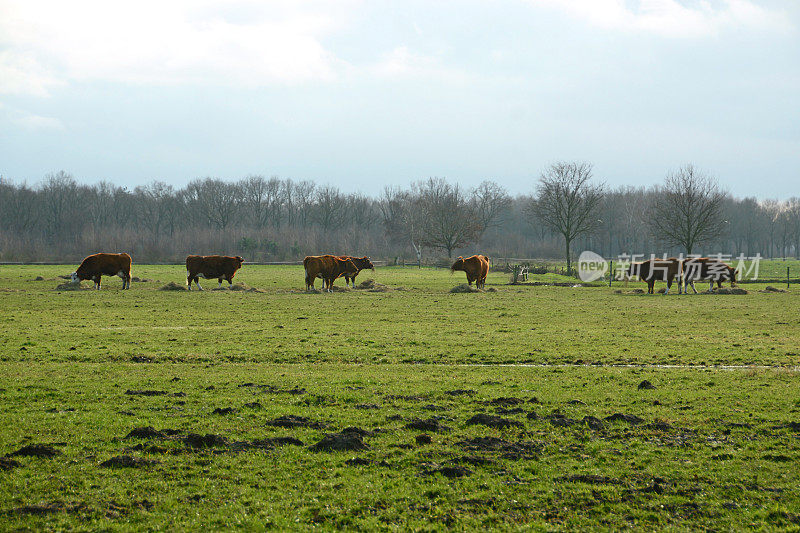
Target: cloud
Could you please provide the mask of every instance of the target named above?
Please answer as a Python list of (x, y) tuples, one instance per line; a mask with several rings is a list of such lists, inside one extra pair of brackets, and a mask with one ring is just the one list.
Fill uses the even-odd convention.
[(727, 30), (752, 29), (762, 31), (790, 31), (793, 27), (787, 14), (761, 7), (748, 0), (535, 0), (531, 0), (535, 5), (548, 6), (565, 11), (594, 25), (605, 29), (649, 33), (673, 38), (715, 35)]
[(464, 70), (444, 64), (439, 55), (426, 55), (411, 51), (406, 45), (396, 47), (390, 51), (381, 55), (380, 59), (370, 67), (364, 69), (367, 75), (383, 78), (422, 78), (430, 80), (435, 79), (458, 83), (462, 83), (470, 79), (470, 74)]
[(26, 111), (7, 106), (0, 103), (0, 117), (17, 126), (29, 131), (43, 131), (47, 130), (54, 131), (61, 131), (65, 129), (64, 125), (59, 119), (52, 117), (47, 117), (33, 114)]
[(354, 2), (234, 0), (220, 3), (209, 0), (143, 0), (133, 3), (86, 0), (71, 2), (35, 0), (12, 0), (0, 4), (0, 45), (4, 50), (0, 58), (0, 92), (46, 95), (51, 88), (64, 82), (92, 80), (119, 82), (172, 84), (190, 82), (255, 85), (300, 83), (334, 78), (345, 64), (323, 46), (322, 39), (331, 32), (344, 26)]

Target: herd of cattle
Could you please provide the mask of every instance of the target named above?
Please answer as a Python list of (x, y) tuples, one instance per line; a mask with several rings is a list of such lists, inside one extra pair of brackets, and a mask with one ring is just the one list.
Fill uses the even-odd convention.
[(655, 281), (662, 281), (667, 283), (667, 288), (664, 294), (668, 294), (674, 281), (678, 280), (679, 294), (687, 292), (690, 285), (696, 295), (697, 291), (694, 284), (695, 281), (710, 281), (709, 291), (713, 290), (715, 282), (721, 289), (723, 281), (730, 281), (732, 288), (736, 283), (736, 269), (718, 259), (703, 257), (693, 257), (685, 260), (676, 258), (652, 259), (646, 261), (630, 263), (626, 273), (628, 278), (638, 278), (646, 282), (648, 286), (648, 293), (653, 295)]
[[(711, 258), (693, 258), (685, 260), (674, 258), (666, 258), (632, 263), (626, 271), (629, 278), (639, 278), (648, 283), (648, 293), (653, 294), (656, 280), (667, 282), (666, 295), (677, 278), (680, 292), (688, 291), (688, 285), (697, 293), (694, 282), (701, 280), (710, 281), (710, 291), (715, 282), (721, 287), (723, 281), (730, 281), (733, 287), (736, 281), (736, 270), (724, 262)], [(331, 293), (335, 279), (344, 276), (346, 285), (355, 285), (355, 279), (361, 270), (375, 268), (369, 257), (323, 255), (305, 257), (303, 262), (306, 290), (313, 290), (316, 278), (323, 279), (323, 289)], [(102, 275), (119, 276), (123, 281), (123, 289), (130, 288), (132, 259), (127, 253), (98, 253), (86, 257), (76, 271), (71, 275), (72, 281), (93, 280), (95, 289), (100, 289)], [(224, 279), (231, 285), (234, 276), (244, 262), (243, 257), (211, 255), (207, 256), (191, 255), (186, 258), (187, 284), (190, 291), (193, 281), (201, 291), (199, 279), (217, 279), (221, 288)], [(451, 271), (465, 271), (469, 286), (475, 281), (477, 288), (483, 289), (489, 269), (489, 258), (484, 255), (475, 255), (467, 258), (459, 257), (451, 267)]]

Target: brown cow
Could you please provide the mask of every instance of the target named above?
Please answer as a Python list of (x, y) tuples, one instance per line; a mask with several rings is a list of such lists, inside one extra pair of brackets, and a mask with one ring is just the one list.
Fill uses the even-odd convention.
[(628, 277), (638, 277), (647, 283), (648, 287), (648, 294), (654, 294), (654, 286), (656, 281), (667, 281), (667, 289), (664, 294), (668, 294), (674, 279), (678, 278), (679, 295), (682, 289), (681, 276), (682, 260), (675, 258), (668, 258), (666, 259), (652, 259), (641, 262), (632, 263), (628, 266), (627, 273)]
[(220, 289), (224, 278), (231, 285), (235, 274), (243, 263), (243, 258), (239, 256), (229, 256), (211, 255), (207, 256), (191, 255), (186, 257), (187, 280), (187, 284), (190, 291), (192, 282), (195, 282), (199, 290), (203, 290), (199, 283), (199, 277), (206, 279), (218, 279)]
[(466, 273), (468, 283), (470, 287), (474, 280), (476, 287), (480, 289), (484, 288), (489, 268), (489, 257), (482, 255), (475, 255), (465, 259), (459, 256), (456, 262), (451, 267), (451, 273), (458, 270)]
[(339, 256), (340, 259), (350, 259), (354, 263), (358, 270), (355, 274), (344, 274), (346, 285), (346, 287), (351, 280), (353, 287), (355, 287), (355, 279), (359, 272), (364, 269), (370, 269), (374, 271), (375, 268), (369, 257), (365, 256), (361, 257), (345, 256)]
[(695, 294), (699, 293), (694, 286), (694, 281), (704, 280), (708, 280), (710, 284), (709, 291), (713, 291), (715, 281), (720, 289), (723, 281), (730, 281), (732, 287), (736, 286), (736, 269), (718, 259), (703, 257), (693, 257), (684, 261), (683, 276), (685, 284), (685, 292), (688, 292), (688, 287), (691, 286)]
[(332, 292), (333, 281), (339, 277), (346, 275), (353, 277), (358, 273), (358, 269), (351, 259), (347, 259), (330, 255), (323, 255), (321, 256), (306, 256), (303, 262), (305, 273), (306, 290), (313, 289), (316, 278), (323, 278), (323, 289)]
[(130, 288), (131, 274), (131, 257), (126, 253), (98, 253), (89, 256), (84, 259), (76, 271), (72, 273), (71, 280), (74, 282), (91, 279), (94, 281), (94, 288), (98, 290), (101, 288), (101, 275), (118, 276), (123, 280), (122, 290)]

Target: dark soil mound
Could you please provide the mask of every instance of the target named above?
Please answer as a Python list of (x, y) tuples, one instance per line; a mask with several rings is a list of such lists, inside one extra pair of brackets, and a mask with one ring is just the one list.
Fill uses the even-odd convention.
[(178, 284), (174, 282), (170, 282), (165, 285), (159, 288), (158, 290), (165, 291), (185, 291), (189, 290), (187, 286), (182, 284)]
[(585, 416), (581, 422), (585, 425), (594, 430), (600, 430), (604, 428), (603, 421), (595, 417), (591, 416)]
[(237, 411), (235, 408), (231, 407), (227, 407), (223, 408), (216, 408), (212, 413), (212, 414), (219, 415), (226, 415), (236, 413)]
[(126, 395), (143, 396), (153, 396), (166, 395), (167, 393), (166, 391), (152, 390), (132, 390), (128, 389), (125, 393)]
[(474, 395), (477, 393), (475, 390), (469, 389), (457, 389), (453, 390), (445, 391), (445, 394), (453, 396), (466, 395)]
[(450, 291), (450, 293), (482, 293), (483, 291), (467, 284), (463, 284), (453, 287)]
[(362, 440), (361, 436), (354, 432), (341, 432), (339, 433), (326, 435), (317, 443), (308, 448), (313, 451), (324, 451), (328, 452), (337, 451), (359, 451), (368, 450), (369, 448)]
[(34, 444), (30, 445), (27, 445), (14, 452), (7, 455), (7, 457), (12, 457), (16, 456), (25, 457), (31, 457), (50, 458), (61, 454), (61, 452), (49, 445), (41, 445)]
[(468, 425), (483, 425), (496, 428), (517, 427), (522, 427), (523, 425), (521, 422), (492, 415), (480, 413), (473, 416), (465, 422)]
[(643, 380), (638, 386), (638, 390), (653, 390), (657, 388), (648, 380)]
[(266, 425), (276, 427), (294, 428), (299, 427), (305, 427), (317, 429), (321, 429), (325, 426), (318, 422), (312, 421), (306, 417), (291, 415), (285, 415), (265, 422)]
[(631, 415), (619, 413), (615, 413), (615, 414), (605, 417), (605, 420), (609, 422), (614, 422), (623, 421), (628, 423), (632, 425), (636, 425), (640, 424), (645, 420), (635, 415)]

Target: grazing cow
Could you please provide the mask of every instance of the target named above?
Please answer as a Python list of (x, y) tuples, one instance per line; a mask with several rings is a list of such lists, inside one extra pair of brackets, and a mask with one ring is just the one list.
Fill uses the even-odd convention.
[(118, 276), (123, 280), (122, 289), (126, 289), (130, 288), (131, 275), (131, 257), (126, 253), (98, 253), (89, 256), (84, 259), (76, 271), (71, 274), (71, 278), (72, 282), (91, 279), (94, 281), (94, 288), (98, 290), (101, 288), (101, 275)]
[(351, 259), (339, 257), (331, 255), (323, 255), (321, 256), (306, 256), (303, 262), (305, 273), (306, 290), (313, 289), (316, 278), (323, 278), (323, 289), (332, 292), (333, 282), (339, 277), (346, 275), (354, 278), (358, 272), (358, 268)]
[(355, 279), (359, 272), (364, 269), (370, 269), (374, 271), (375, 268), (369, 257), (366, 256), (362, 257), (344, 256), (340, 256), (339, 259), (350, 259), (354, 263), (358, 270), (355, 274), (344, 274), (346, 285), (346, 287), (351, 280), (353, 287), (355, 287)]
[(451, 267), (451, 273), (458, 270), (466, 273), (468, 283), (470, 287), (474, 280), (476, 287), (480, 289), (484, 288), (489, 268), (489, 257), (482, 255), (475, 255), (465, 259), (459, 256), (456, 262)]
[(192, 282), (195, 282), (199, 290), (203, 290), (199, 283), (199, 277), (206, 279), (218, 279), (220, 289), (224, 278), (231, 285), (235, 274), (243, 263), (243, 258), (239, 256), (227, 256), (213, 255), (207, 256), (191, 255), (186, 257), (187, 280), (187, 284), (190, 291)]
[(723, 281), (730, 281), (732, 287), (736, 286), (736, 269), (718, 259), (702, 257), (693, 257), (682, 262), (684, 266), (683, 270), (684, 274), (685, 290), (688, 294), (688, 287), (691, 286), (695, 294), (698, 292), (694, 285), (694, 281), (704, 280), (708, 280), (710, 284), (709, 291), (713, 291), (715, 281), (720, 289)]
[(667, 282), (667, 289), (664, 294), (668, 294), (674, 280), (678, 278), (679, 294), (681, 293), (682, 286), (680, 281), (682, 261), (676, 258), (668, 258), (666, 259), (652, 259), (641, 262), (632, 263), (628, 266), (627, 273), (628, 277), (638, 277), (647, 283), (648, 287), (648, 294), (654, 294), (654, 286), (656, 281), (663, 281)]

